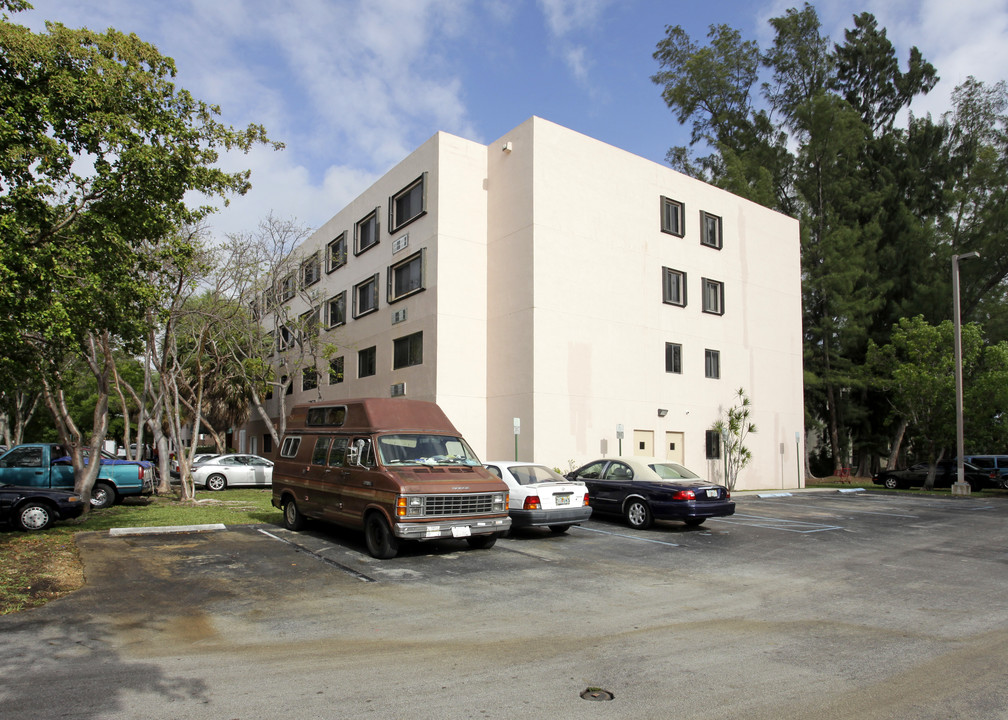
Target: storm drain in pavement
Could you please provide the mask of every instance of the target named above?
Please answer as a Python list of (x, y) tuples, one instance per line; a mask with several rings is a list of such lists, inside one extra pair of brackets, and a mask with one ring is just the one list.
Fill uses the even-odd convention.
[(614, 699), (614, 694), (601, 688), (589, 687), (579, 694), (582, 699), (593, 701), (609, 701)]

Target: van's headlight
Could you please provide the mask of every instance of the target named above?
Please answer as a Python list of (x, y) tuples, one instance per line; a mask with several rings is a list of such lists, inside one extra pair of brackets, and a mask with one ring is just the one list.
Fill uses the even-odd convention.
[(492, 496), (492, 506), (494, 512), (504, 512), (507, 510), (508, 502), (508, 493), (494, 493)]
[(397, 500), (397, 516), (402, 517), (411, 517), (422, 516), (424, 513), (424, 501), (422, 497), (418, 496), (399, 496)]

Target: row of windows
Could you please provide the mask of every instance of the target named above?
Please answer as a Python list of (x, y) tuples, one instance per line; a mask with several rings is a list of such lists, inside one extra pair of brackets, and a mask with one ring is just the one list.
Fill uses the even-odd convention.
[[(356, 319), (377, 311), (379, 306), (380, 273), (376, 273), (354, 285), (350, 290), (344, 290), (329, 298), (321, 309), (315, 308), (299, 316), (300, 332), (316, 335), (320, 327), (331, 329), (347, 323), (348, 293), (350, 317)], [(389, 266), (387, 270), (386, 302), (391, 305), (425, 289), (426, 261), (426, 247)], [(296, 334), (288, 328), (281, 325), (277, 339), (277, 348), (280, 352), (285, 349), (295, 340)]]
[[(663, 267), (662, 281), (663, 303), (685, 307), (687, 303), (687, 273), (679, 270)], [(724, 315), (724, 283), (710, 278), (701, 278), (701, 299), (702, 311), (706, 313)]]
[[(686, 233), (685, 208), (684, 203), (665, 196), (661, 196), (661, 231), (670, 234), (680, 237), (684, 237)], [(722, 249), (723, 239), (722, 217), (700, 210), (701, 244), (716, 249)]]
[[(392, 359), (392, 369), (396, 370), (423, 364), (423, 332), (419, 331), (393, 340)], [(364, 378), (377, 375), (377, 345), (357, 351), (357, 378)], [(328, 372), (328, 385), (335, 385), (343, 382), (345, 378), (345, 356), (340, 356), (330, 360)], [(302, 373), (301, 389), (305, 391), (317, 388), (319, 383), (318, 372), (314, 369), (304, 369)], [(293, 386), (289, 386), (287, 393), (293, 392)]]
[[(666, 373), (682, 374), (683, 370), (683, 349), (681, 344), (675, 343), (667, 342), (665, 346), (665, 359)], [(705, 349), (705, 378), (717, 379), (720, 378), (720, 352), (717, 350)]]

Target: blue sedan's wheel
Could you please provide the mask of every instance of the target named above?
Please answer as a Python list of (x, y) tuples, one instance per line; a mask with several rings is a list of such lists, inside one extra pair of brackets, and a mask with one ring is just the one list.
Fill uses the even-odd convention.
[(20, 528), (27, 531), (38, 531), (46, 528), (53, 522), (53, 516), (48, 506), (43, 503), (30, 502), (18, 510), (16, 517), (17, 523)]
[(628, 502), (625, 508), (625, 516), (627, 521), (630, 526), (636, 529), (646, 529), (650, 527), (653, 521), (652, 514), (647, 504), (643, 500), (635, 499)]

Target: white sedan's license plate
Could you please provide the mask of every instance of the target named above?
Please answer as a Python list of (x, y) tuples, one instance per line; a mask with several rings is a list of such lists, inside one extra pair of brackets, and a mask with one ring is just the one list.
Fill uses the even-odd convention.
[(471, 530), (469, 526), (463, 526), (459, 527), (452, 527), (452, 534), (454, 538), (471, 537)]
[(709, 489), (705, 491), (708, 498), (717, 498), (719, 493), (717, 489)]
[(570, 505), (570, 496), (563, 495), (555, 496), (555, 505)]

